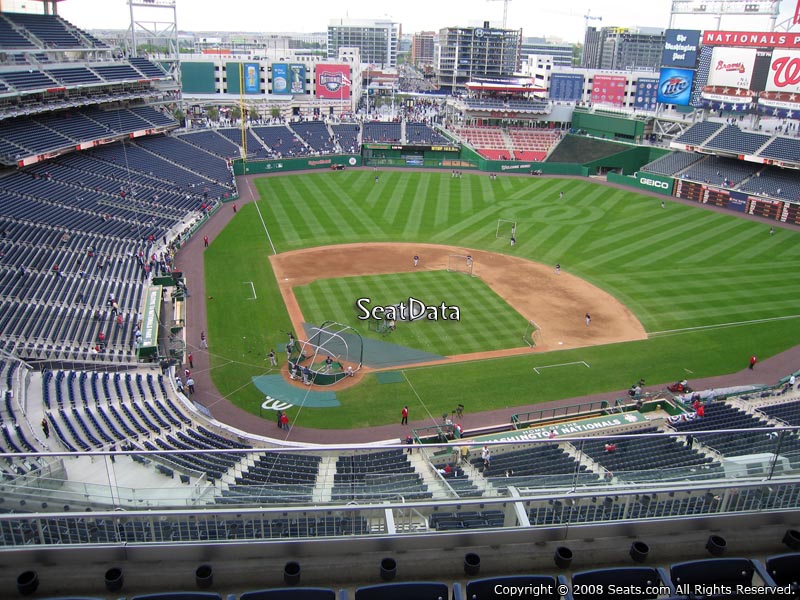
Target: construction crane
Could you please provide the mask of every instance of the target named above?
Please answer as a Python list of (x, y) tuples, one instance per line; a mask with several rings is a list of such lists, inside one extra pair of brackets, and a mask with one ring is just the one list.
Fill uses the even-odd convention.
[(584, 15), (585, 24), (585, 28), (588, 29), (589, 23), (589, 21), (593, 20), (602, 21), (602, 16), (592, 16), (591, 14), (591, 10), (588, 10), (586, 15)]
[(502, 1), (504, 4), (502, 27), (505, 30), (507, 25), (508, 5), (511, 0), (486, 0), (489, 1)]

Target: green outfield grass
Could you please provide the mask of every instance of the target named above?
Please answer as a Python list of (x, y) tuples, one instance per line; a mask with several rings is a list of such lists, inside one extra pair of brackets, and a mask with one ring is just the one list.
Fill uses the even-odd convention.
[[(512, 254), (550, 265), (560, 263), (565, 271), (581, 277), (614, 295), (636, 314), (652, 338), (645, 341), (468, 364), (406, 370), (407, 382), (381, 386), (368, 377), (364, 384), (340, 392), (341, 409), (302, 409), (299, 426), (348, 427), (394, 422), (404, 402), (414, 409), (411, 419), (453, 408), (458, 402), (484, 410), (516, 406), (624, 388), (643, 376), (650, 384), (739, 371), (752, 353), (764, 358), (797, 344), (800, 327), (798, 300), (800, 296), (800, 233), (781, 229), (769, 236), (769, 225), (668, 201), (663, 210), (658, 199), (584, 180), (501, 176), (496, 180), (470, 173), (457, 180), (444, 173), (383, 172), (378, 184), (369, 170), (349, 170), (341, 172), (309, 173), (258, 179), (259, 207), (278, 252), (319, 245), (376, 241), (441, 243)], [(271, 346), (282, 347), (290, 326), (267, 258), (271, 250), (254, 205), (246, 205), (205, 253), (210, 341), (214, 365), (213, 380), (223, 396), (255, 413), (261, 397), (249, 377), (267, 372), (265, 356)], [(517, 220), (517, 246), (495, 237), (497, 219)], [(592, 369), (554, 368), (535, 378), (532, 367), (585, 359)], [(256, 288), (257, 300), (250, 299), (249, 280)]]
[[(523, 338), (528, 322), (481, 280), (459, 273), (443, 271), (418, 272), (319, 280), (307, 285), (293, 288), (307, 323), (320, 324), (330, 319), (352, 326), (362, 335), (384, 341), (446, 356), (451, 355), (524, 346)], [(428, 305), (459, 306), (460, 321), (446, 320), (433, 321), (424, 319), (408, 322), (397, 322), (395, 331), (384, 334), (369, 329), (367, 321), (359, 319), (364, 313), (354, 307), (358, 298), (370, 298), (370, 304), (366, 307), (387, 306), (408, 301), (410, 296)], [(452, 316), (453, 310), (444, 310), (445, 316)]]

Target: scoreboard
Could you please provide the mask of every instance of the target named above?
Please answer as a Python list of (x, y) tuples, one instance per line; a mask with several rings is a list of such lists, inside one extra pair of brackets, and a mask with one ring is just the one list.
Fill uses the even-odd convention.
[[(676, 197), (692, 200), (696, 202), (726, 208), (743, 212), (748, 210), (750, 197), (743, 193), (726, 189), (712, 188), (700, 183), (686, 181), (678, 179), (676, 183), (675, 192)], [(750, 213), (748, 214), (760, 214), (762, 213)]]
[(785, 202), (780, 217), (780, 221), (800, 225), (800, 204)]
[(786, 220), (782, 218), (785, 202), (777, 200), (771, 200), (750, 196), (748, 199), (745, 211), (748, 214), (756, 215), (775, 220)]
[(678, 178), (675, 188), (675, 197), (692, 200), (698, 202), (703, 202), (703, 185), (698, 183), (685, 181)]

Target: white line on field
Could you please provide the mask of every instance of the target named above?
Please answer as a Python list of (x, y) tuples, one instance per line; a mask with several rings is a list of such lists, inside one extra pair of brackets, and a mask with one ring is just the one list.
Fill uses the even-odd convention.
[(251, 184), (250, 178), (246, 178), (247, 183), (251, 193), (255, 207), (260, 219), (266, 235), (273, 252), (273, 254), (278, 254), (273, 243), (269, 232), (259, 207), (258, 202), (259, 197), (254, 194)]
[(551, 365), (536, 367), (533, 369), (538, 376), (540, 374), (539, 370), (542, 369), (557, 367), (573, 365), (583, 365), (587, 368), (590, 368), (590, 366), (587, 362), (583, 361), (577, 361), (573, 362), (570, 362)]
[(247, 299), (250, 300), (256, 300), (257, 296), (255, 290), (254, 285), (252, 281), (241, 282), (244, 284), (249, 284), (251, 288), (253, 296), (254, 297)]
[(726, 328), (753, 324), (795, 319), (800, 318), (800, 314), (796, 315), (792, 315), (768, 318), (733, 322), (710, 325), (660, 331), (648, 333), (649, 337), (702, 330)]

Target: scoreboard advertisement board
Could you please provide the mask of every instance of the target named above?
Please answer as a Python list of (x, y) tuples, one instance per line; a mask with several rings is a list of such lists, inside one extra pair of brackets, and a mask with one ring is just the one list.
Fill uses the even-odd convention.
[(717, 47), (713, 49), (711, 64), (709, 71), (707, 83), (710, 86), (716, 86), (749, 89), (752, 77), (756, 54), (756, 49), (750, 48), (746, 49), (740, 48)]
[(775, 92), (787, 92), (793, 94), (800, 94), (800, 50), (789, 50), (777, 49), (773, 51), (772, 59), (766, 84), (766, 91)]
[(344, 64), (335, 64), (319, 63), (316, 67), (316, 94), (317, 98), (332, 99), (350, 98), (352, 83), (350, 79), (350, 65)]
[(749, 196), (747, 202), (747, 206), (745, 211), (747, 214), (756, 215), (775, 220), (780, 220), (783, 214), (784, 202), (779, 200), (772, 200)]
[(550, 85), (549, 100), (556, 101), (577, 102), (583, 100), (584, 78), (583, 74), (570, 74), (554, 73), (550, 79)]
[(674, 194), (676, 197), (691, 200), (703, 204), (708, 204), (741, 212), (745, 212), (748, 205), (748, 200), (749, 196), (740, 192), (724, 189), (710, 187), (700, 183), (686, 181), (678, 179), (676, 181)]
[(780, 221), (798, 225), (800, 225), (800, 204), (787, 202), (784, 202), (783, 210), (780, 217)]
[(659, 79), (653, 78), (640, 78), (637, 82), (636, 86), (634, 104), (634, 108), (649, 110), (655, 110), (657, 105), (658, 90), (659, 84)]
[(627, 80), (626, 76), (612, 75), (595, 75), (593, 79), (591, 100), (593, 104), (603, 104), (622, 107), (624, 102), (626, 84)]

